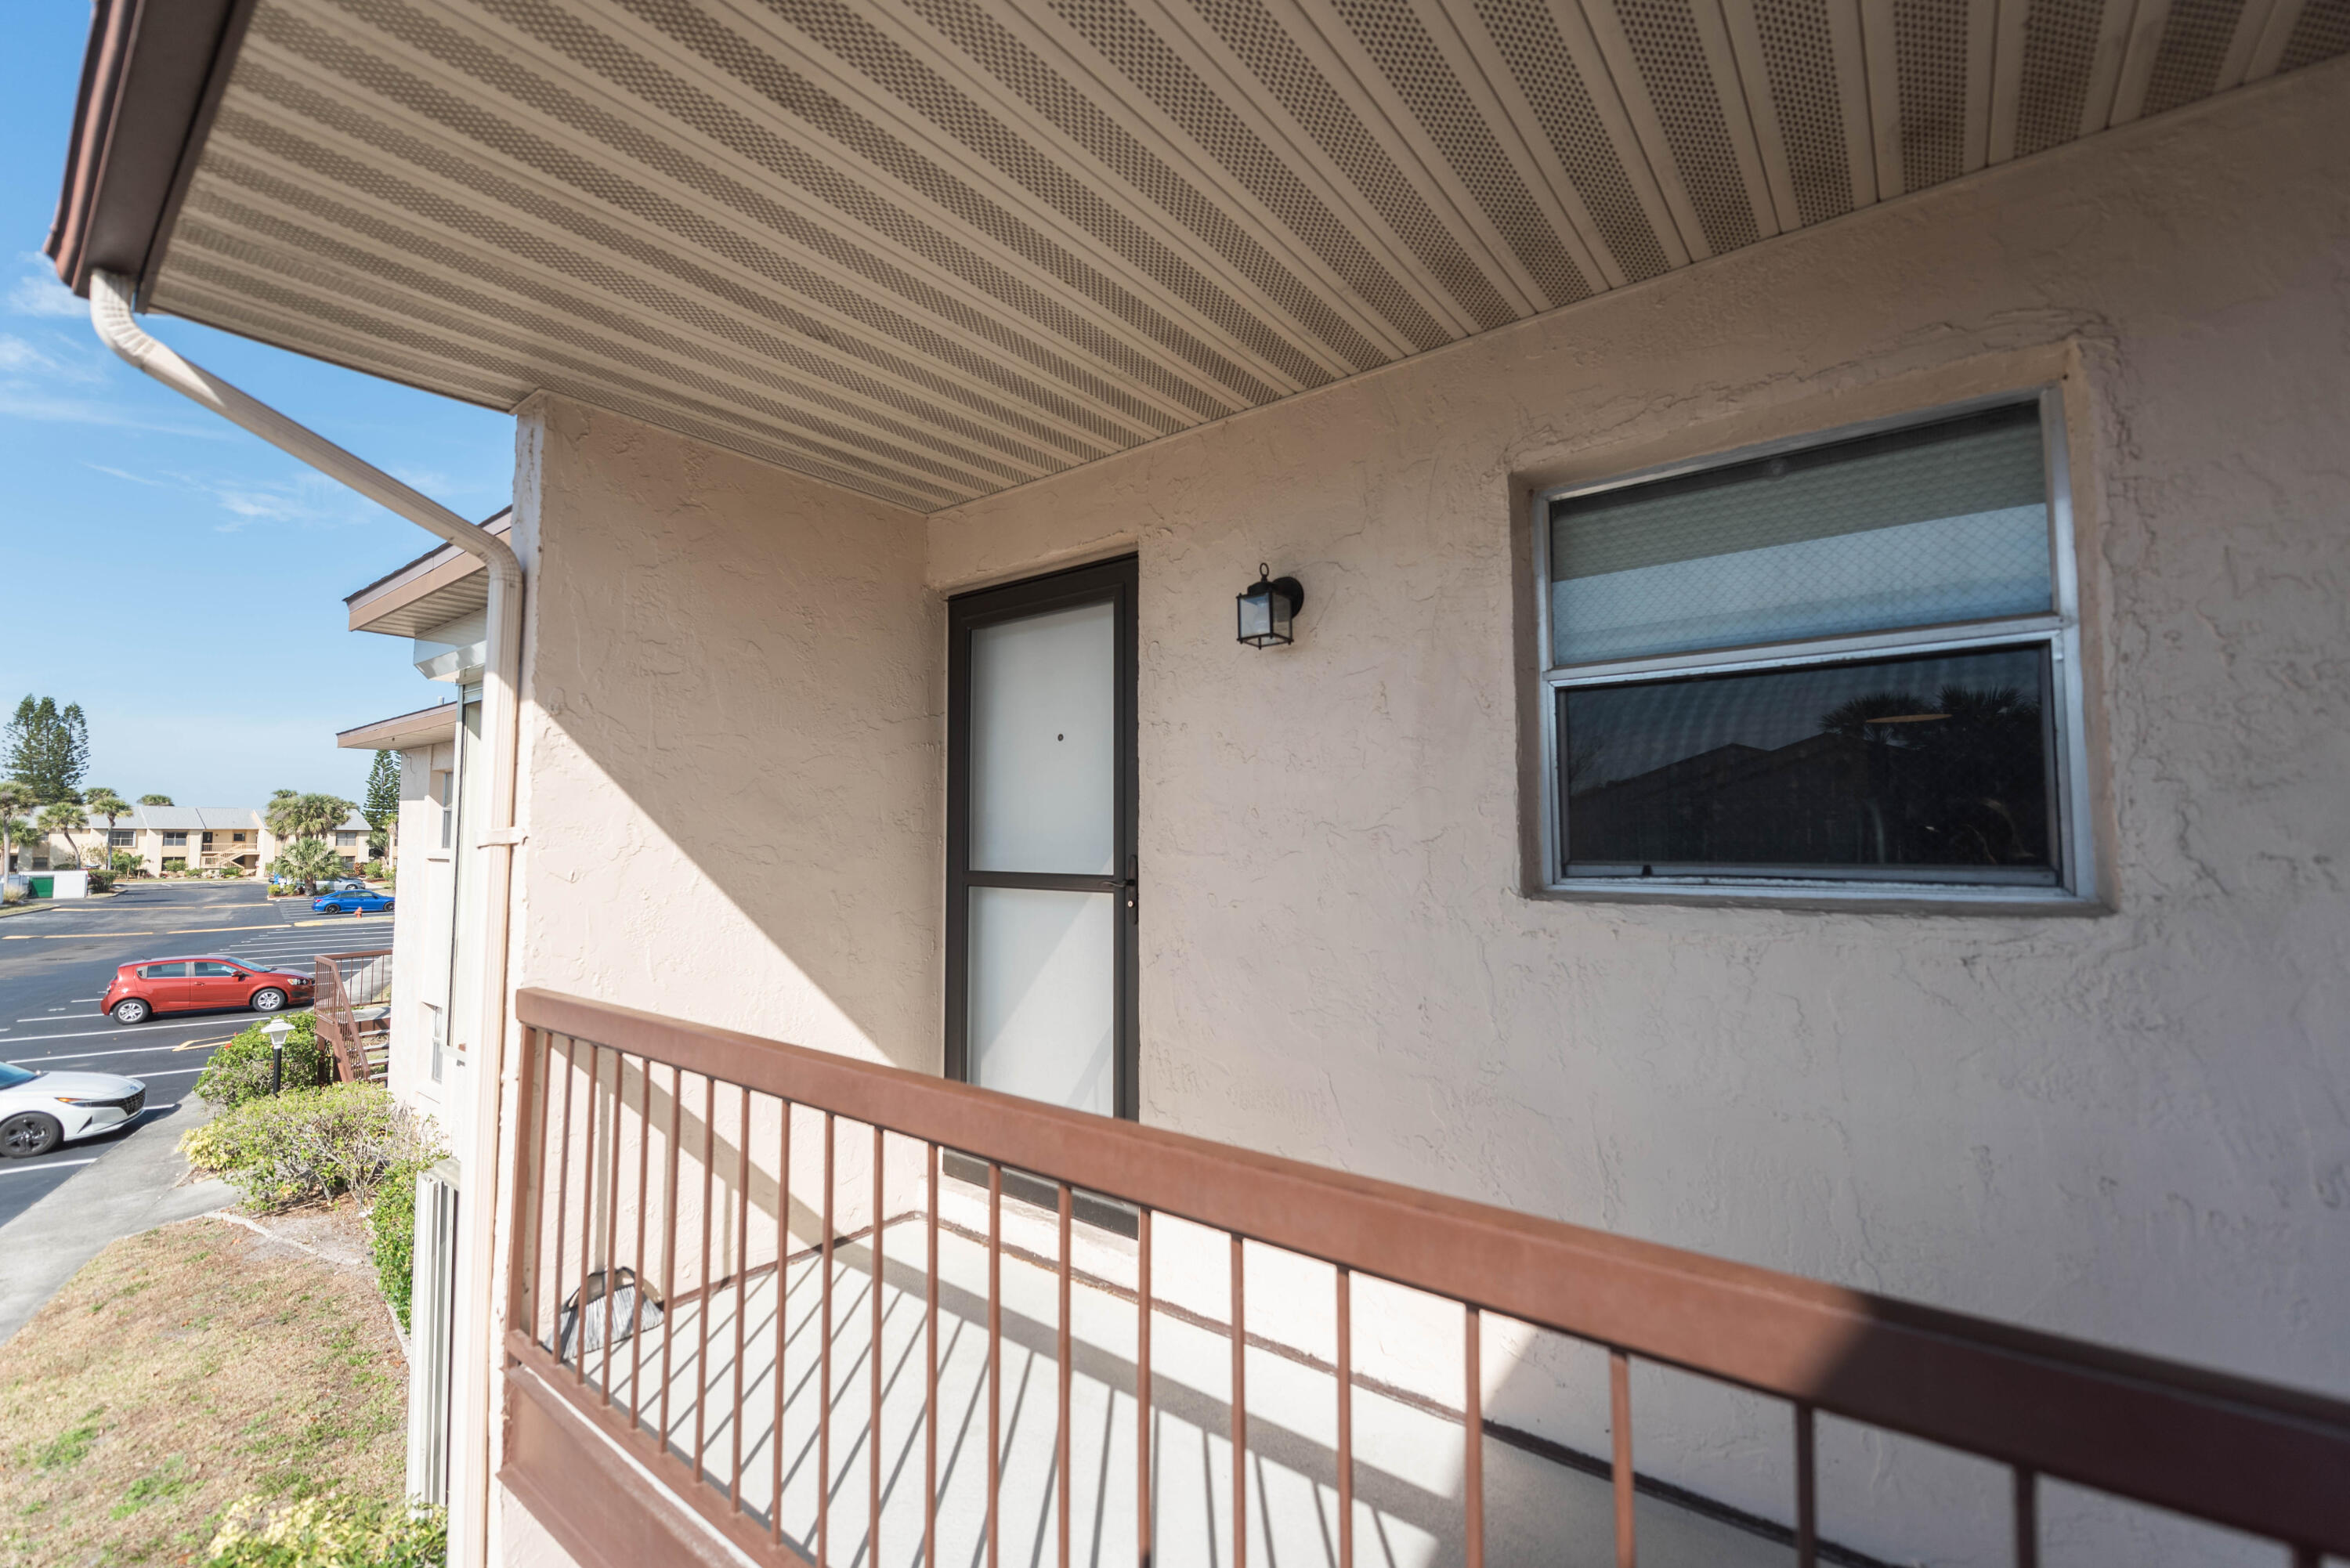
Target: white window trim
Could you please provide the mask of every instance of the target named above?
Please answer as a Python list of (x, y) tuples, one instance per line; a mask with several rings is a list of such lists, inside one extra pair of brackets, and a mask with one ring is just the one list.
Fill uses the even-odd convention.
[[(2036, 909), (2054, 913), (2100, 913), (2081, 643), (2080, 597), (2065, 415), (2061, 386), (2036, 389), (2047, 483), (2054, 609), (2052, 614), (1853, 634), (1567, 666), (1555, 666), (1549, 551), (1552, 503), (1943, 421), (2020, 402), (2036, 395), (2031, 387), (1782, 439), (1586, 483), (1555, 486), (1535, 493), (1531, 505), (1541, 736), (1540, 890), (1548, 895), (1585, 901), (1696, 902), (1795, 907), (1895, 905), (1954, 910)], [(1783, 669), (1882, 653), (1924, 654), (2033, 640), (2050, 645), (2056, 761), (2055, 821), (2060, 850), (2058, 880), (2054, 887), (1869, 877), (1808, 878), (1722, 875), (1628, 877), (1565, 876), (1558, 712), (1560, 691), (1570, 687), (1618, 683), (1671, 674)]]

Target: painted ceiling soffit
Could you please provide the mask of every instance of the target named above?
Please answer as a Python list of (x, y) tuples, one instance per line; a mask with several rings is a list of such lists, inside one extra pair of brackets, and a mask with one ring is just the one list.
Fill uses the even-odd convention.
[[(921, 512), (989, 493), (1877, 202), (2350, 50), (2350, 0), (2036, 0), (2010, 6), (1925, 0), (261, 0), (248, 10), (220, 1), (213, 65), (146, 88), (146, 36), (101, 0), (55, 254), (68, 283), (136, 248), (154, 308), (500, 410), (550, 389)], [(149, 91), (191, 107), (176, 135), (148, 123), (137, 158), (125, 100)], [(151, 213), (110, 169), (174, 169)]]

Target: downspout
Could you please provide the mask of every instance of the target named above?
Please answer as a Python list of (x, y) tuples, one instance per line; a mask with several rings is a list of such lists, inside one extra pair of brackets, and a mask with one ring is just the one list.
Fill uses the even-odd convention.
[(459, 1455), (452, 1492), (465, 1503), (452, 1540), (452, 1562), (466, 1568), (486, 1563), (490, 1492), (491, 1391), (504, 1362), (494, 1292), (501, 1122), (507, 1067), (505, 986), (514, 851), (521, 836), (515, 829), (520, 726), (518, 700), (524, 578), (520, 561), (505, 542), (255, 399), (192, 365), (143, 331), (133, 318), (134, 282), (111, 273), (93, 270), (89, 281), (92, 324), (98, 335), (121, 358), (151, 378), (485, 563), (491, 582), (484, 710), (492, 766), (486, 828), (476, 842), (487, 850), (481, 1033), (484, 1046), (474, 1080), (474, 1146), (467, 1160), (467, 1197), (479, 1222), (467, 1227), (469, 1276), (478, 1342), (471, 1355), (460, 1351), (452, 1405), (479, 1416), (481, 1432)]

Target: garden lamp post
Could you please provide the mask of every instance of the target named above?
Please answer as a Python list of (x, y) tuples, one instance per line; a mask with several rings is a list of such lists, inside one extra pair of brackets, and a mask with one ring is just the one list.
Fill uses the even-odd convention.
[(271, 1093), (274, 1096), (281, 1090), (282, 1083), (284, 1044), (294, 1031), (294, 1024), (282, 1014), (273, 1018), (264, 1028), (263, 1033), (270, 1043), (272, 1050), (272, 1072)]

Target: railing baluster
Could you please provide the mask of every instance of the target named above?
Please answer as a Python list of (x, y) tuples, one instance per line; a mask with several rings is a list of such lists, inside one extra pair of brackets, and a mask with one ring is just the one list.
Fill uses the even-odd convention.
[(1244, 1283), (1244, 1249), (1242, 1235), (1232, 1231), (1230, 1238), (1230, 1272), (1232, 1366), (1232, 1404), (1231, 1407), (1232, 1568), (1246, 1568), (1247, 1532)]
[(545, 1074), (540, 1064), (550, 1050), (544, 1031), (526, 1025), (520, 1063), (517, 1101), (524, 1134), (518, 1151), (507, 1303), (508, 1327), (526, 1323), (533, 1341), (536, 1341), (543, 1246), (539, 1230), (545, 1184), (547, 1126)]
[(879, 1568), (881, 1485), (882, 1403), (883, 1273), (884, 1129), (878, 1123), (872, 1127), (871, 1317), (869, 1351), (868, 1472), (868, 1507), (866, 1558), (869, 1568)]
[(1338, 1521), (1338, 1568), (1354, 1568), (1352, 1405), (1351, 1269), (1342, 1264), (1336, 1270), (1336, 1399), (1337, 1444), (1336, 1467)]
[(586, 1087), (585, 1120), (586, 1136), (580, 1188), (581, 1245), (580, 1273), (576, 1295), (574, 1357), (572, 1367), (576, 1386), (584, 1388), (588, 1352), (585, 1342), (591, 1309), (588, 1297), (588, 1285), (594, 1264), (597, 1155), (601, 1121), (598, 1103), (602, 1046), (590, 1041), (589, 1080)]
[(936, 1568), (935, 1542), (937, 1505), (939, 1236), (939, 1183), (940, 1152), (936, 1144), (926, 1144), (928, 1236), (927, 1240), (925, 1438), (923, 1568)]
[(1001, 1167), (992, 1160), (989, 1165), (988, 1365), (987, 1496), (985, 1516), (985, 1545), (988, 1568), (999, 1568), (998, 1511), (1001, 1462), (1000, 1393), (1001, 1382)]
[(1798, 1402), (1794, 1408), (1794, 1425), (1796, 1508), (1796, 1568), (1815, 1568), (1817, 1554), (1815, 1428), (1814, 1408), (1807, 1403)]
[(834, 1311), (835, 1187), (836, 1116), (828, 1110), (824, 1115), (822, 1233), (820, 1263), (822, 1273), (819, 1359), (819, 1412), (817, 1496), (817, 1568), (828, 1568), (829, 1505), (832, 1478), (829, 1462), (832, 1397), (832, 1350)]
[(697, 1346), (694, 1363), (694, 1434), (692, 1450), (692, 1473), (696, 1482), (704, 1479), (706, 1410), (710, 1392), (708, 1326), (712, 1295), (712, 1250), (714, 1190), (714, 1078), (704, 1073), (703, 1148), (703, 1178), (697, 1302)]
[(1482, 1384), (1482, 1312), (1477, 1306), (1466, 1305), (1464, 1316), (1464, 1568), (1484, 1568), (1483, 1420)]
[(1071, 1283), (1073, 1193), (1068, 1182), (1058, 1183), (1058, 1227), (1059, 1258), (1057, 1337), (1056, 1519), (1056, 1561), (1059, 1568), (1068, 1568), (1070, 1558), (1071, 1413), (1072, 1367)]
[(672, 1435), (671, 1400), (672, 1376), (671, 1354), (676, 1327), (675, 1266), (676, 1260), (682, 1069), (672, 1064), (672, 1083), (667, 1139), (665, 1192), (665, 1219), (662, 1231), (664, 1334), (661, 1347), (659, 1407), (660, 1451), (666, 1456), (670, 1451)]
[(737, 1233), (733, 1262), (737, 1290), (734, 1328), (731, 1460), (729, 1495), (734, 1511), (741, 1511), (743, 1412), (743, 1364), (747, 1307), (750, 1191), (751, 1092), (747, 1085), (739, 1085), (738, 1149), (736, 1189)]
[(2026, 1467), (2017, 1466), (2012, 1469), (2012, 1485), (2015, 1568), (2037, 1568), (2039, 1558), (2036, 1486), (2037, 1472)]
[(786, 1263), (789, 1253), (790, 1151), (793, 1103), (779, 1096), (779, 1135), (775, 1229), (776, 1271), (775, 1274), (775, 1341), (772, 1371), (773, 1417), (770, 1442), (773, 1476), (769, 1535), (772, 1542), (781, 1543), (784, 1471), (783, 1461), (786, 1397), (785, 1347), (787, 1334), (788, 1283)]
[(1610, 1349), (1610, 1374), (1614, 1517), (1617, 1568), (1636, 1568), (1635, 1478), (1632, 1438), (1629, 1358), (1623, 1351)]
[(1152, 1211), (1146, 1207), (1138, 1210), (1138, 1335), (1136, 1417), (1138, 1568), (1152, 1568), (1154, 1557), (1152, 1475), (1151, 1403)]
[(638, 1137), (639, 1158), (638, 1166), (635, 1240), (632, 1256), (634, 1281), (632, 1307), (629, 1407), (630, 1431), (639, 1428), (644, 1403), (642, 1386), (642, 1331), (645, 1320), (646, 1266), (645, 1245), (649, 1196), (649, 1168), (650, 1129), (650, 1106), (651, 1059), (640, 1058), (640, 1098)]
[(561, 1307), (561, 1283), (565, 1259), (570, 1147), (570, 1106), (575, 1066), (576, 1039), (564, 1036), (564, 1076), (562, 1110), (556, 1146), (556, 1202), (555, 1210), (552, 1272), (555, 1281), (552, 1344), (559, 1367), (563, 1356)]
[(625, 1085), (626, 1054), (615, 1049), (616, 1076), (611, 1098), (610, 1134), (607, 1161), (606, 1222), (602, 1262), (604, 1272), (604, 1293), (601, 1299), (603, 1322), (600, 1402), (608, 1408), (611, 1401), (611, 1348), (613, 1341), (614, 1286), (621, 1143), (621, 1116)]

